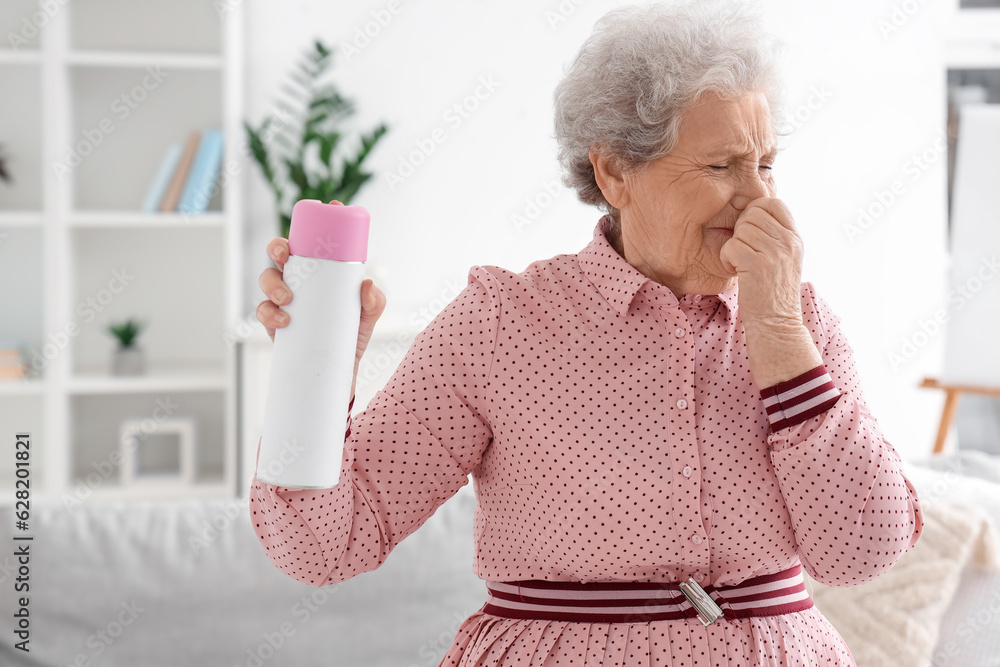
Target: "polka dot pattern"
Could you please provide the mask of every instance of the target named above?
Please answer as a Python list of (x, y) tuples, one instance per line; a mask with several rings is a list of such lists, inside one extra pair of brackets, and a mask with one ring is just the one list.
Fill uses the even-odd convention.
[[(686, 295), (681, 299), (625, 262), (607, 242), (605, 216), (584, 251), (536, 262), (520, 274), (491, 266), (470, 269), (468, 286), (417, 338), (392, 378), (352, 423), (340, 485), (330, 490), (294, 490), (255, 482), (250, 495), (254, 527), (271, 560), (291, 577), (316, 585), (332, 583), (378, 567), (394, 547), (472, 477), (478, 500), (474, 522), (475, 574), (485, 580), (625, 581), (674, 582), (693, 576), (703, 584), (731, 585), (801, 563), (816, 580), (849, 586), (879, 576), (917, 541), (921, 524), (917, 497), (863, 400), (851, 351), (832, 312), (808, 282), (802, 285), (803, 316), (841, 397), (829, 410), (774, 432), (750, 372), (738, 307), (738, 286), (717, 295)], [(697, 620), (601, 624), (504, 619), (476, 612), (462, 627), (443, 665), (853, 665), (848, 649), (817, 610), (781, 616), (720, 621), (705, 629)]]

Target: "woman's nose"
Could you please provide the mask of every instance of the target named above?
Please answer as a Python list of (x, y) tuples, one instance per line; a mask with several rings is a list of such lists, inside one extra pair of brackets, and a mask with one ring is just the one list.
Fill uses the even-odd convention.
[(771, 196), (771, 187), (758, 174), (741, 179), (740, 183), (732, 200), (732, 203), (735, 208), (741, 211), (753, 200), (763, 197)]

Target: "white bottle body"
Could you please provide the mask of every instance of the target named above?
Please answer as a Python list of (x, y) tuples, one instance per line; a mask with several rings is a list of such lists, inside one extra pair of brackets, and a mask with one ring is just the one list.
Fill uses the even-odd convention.
[(294, 488), (333, 488), (340, 478), (361, 310), (360, 287), (365, 275), (365, 263), (340, 261), (290, 255), (283, 268), (283, 280), (293, 292), (292, 302), (280, 307), (289, 315), (289, 324), (275, 331), (272, 361), (257, 466), (257, 479), (269, 484)]

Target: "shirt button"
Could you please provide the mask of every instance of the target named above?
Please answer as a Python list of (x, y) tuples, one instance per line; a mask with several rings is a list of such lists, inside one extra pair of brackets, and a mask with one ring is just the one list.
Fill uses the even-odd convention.
[(677, 327), (674, 332), (677, 338), (681, 338), (685, 335), (686, 331), (683, 327)]
[(692, 542), (696, 544), (701, 544), (703, 540), (703, 539), (700, 535), (696, 534), (694, 534), (691, 538)]
[(689, 478), (692, 474), (693, 470), (692, 470), (691, 466), (685, 466), (682, 471), (682, 473), (684, 477)]
[(702, 300), (702, 295), (698, 294), (697, 294), (695, 295), (694, 296), (694, 301), (699, 302)]
[(680, 399), (676, 402), (676, 406), (680, 409), (686, 409), (686, 408), (688, 404), (686, 400), (684, 399)]
[(697, 572), (692, 576), (694, 577), (696, 581), (700, 582), (704, 580), (705, 578), (705, 574), (701, 572)]

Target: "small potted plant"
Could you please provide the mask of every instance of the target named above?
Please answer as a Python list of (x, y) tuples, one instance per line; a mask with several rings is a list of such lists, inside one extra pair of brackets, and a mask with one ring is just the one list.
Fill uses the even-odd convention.
[(144, 359), (143, 350), (136, 345), (136, 340), (144, 325), (134, 318), (131, 318), (119, 323), (111, 323), (108, 327), (108, 331), (118, 340), (118, 346), (114, 353), (112, 367), (112, 375), (141, 375), (144, 370)]

